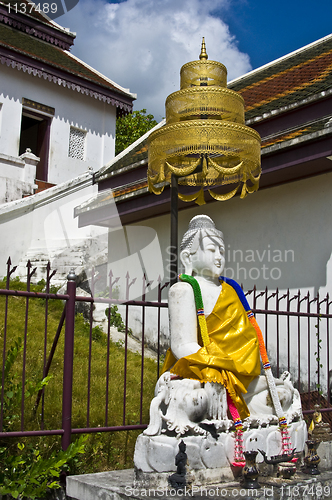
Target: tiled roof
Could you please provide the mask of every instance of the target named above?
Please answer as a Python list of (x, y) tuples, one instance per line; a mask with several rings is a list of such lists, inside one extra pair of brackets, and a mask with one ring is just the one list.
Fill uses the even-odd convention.
[[(332, 34), (312, 44), (237, 79), (230, 83), (229, 88), (238, 92), (244, 97), (246, 108), (246, 122), (250, 122), (255, 118), (260, 117), (273, 110), (280, 110), (280, 108), (286, 108), (299, 102), (328, 91), (332, 92)], [(270, 146), (293, 139), (309, 137), (314, 133), (325, 128), (327, 120), (320, 120), (304, 125), (299, 122), (299, 127), (291, 130), (285, 130), (271, 136), (262, 138), (262, 152)], [(126, 154), (113, 161), (107, 172), (113, 172), (143, 160), (147, 160), (147, 136)]]
[(73, 43), (75, 35), (31, 7), (32, 3), (25, 0), (18, 2), (11, 0), (0, 0), (0, 63), (65, 87), (115, 106), (123, 113), (132, 111), (133, 101), (136, 95), (118, 85), (85, 63), (69, 52), (70, 47)]
[[(72, 46), (76, 35), (67, 29), (62, 27), (37, 10), (37, 7), (45, 4), (35, 4), (26, 0), (22, 0), (18, 2), (11, 0), (0, 0), (0, 22), (6, 25), (11, 26), (17, 30), (36, 38), (38, 38), (67, 50)], [(60, 5), (55, 3), (54, 5)]]
[(302, 101), (332, 88), (332, 35), (308, 46), (252, 72), (230, 83), (229, 87), (241, 94), (245, 101), (246, 121), (250, 120), (265, 113), (285, 107), (297, 101)]
[[(258, 131), (262, 138), (262, 174), (261, 187), (267, 187), (293, 181), (314, 175), (322, 174), (331, 170), (332, 148), (331, 142), (332, 132), (332, 35), (327, 37), (237, 79), (230, 82), (229, 87), (238, 92), (244, 97), (246, 108), (246, 124)], [(149, 194), (146, 175), (148, 159), (148, 137), (151, 131), (122, 152), (107, 165), (95, 173), (95, 179), (99, 186), (100, 192), (110, 189), (117, 204), (118, 213), (124, 225), (167, 213), (169, 209), (169, 190), (165, 190), (159, 197)], [(95, 211), (95, 200), (91, 199), (81, 211), (83, 225), (89, 223), (100, 224), (100, 214)], [(84, 212), (90, 212), (89, 217), (85, 217)], [(164, 125), (165, 120), (158, 125)]]
[(21, 55), (26, 56), (34, 60), (48, 65), (70, 74), (74, 75), (108, 89), (111, 89), (120, 94), (129, 95), (125, 91), (113, 84), (99, 73), (93, 70), (76, 58), (67, 52), (44, 41), (32, 37), (13, 28), (0, 24), (0, 46)]
[[(25, 11), (26, 16), (52, 26), (52, 27), (57, 25), (45, 15), (39, 12), (38, 8), (33, 8), (32, 1), (26, 0), (1, 0), (1, 2), (7, 6), (9, 5), (9, 9), (8, 12), (14, 13), (18, 11)], [(39, 4), (36, 0), (35, 4)], [(53, 2), (49, 2), (50, 5)]]
[(148, 189), (148, 181), (146, 180), (142, 180), (135, 183), (127, 184), (118, 188), (113, 189), (113, 194), (114, 198), (118, 198), (130, 195), (130, 194), (135, 193), (135, 194), (140, 190), (142, 190), (142, 192), (146, 192)]

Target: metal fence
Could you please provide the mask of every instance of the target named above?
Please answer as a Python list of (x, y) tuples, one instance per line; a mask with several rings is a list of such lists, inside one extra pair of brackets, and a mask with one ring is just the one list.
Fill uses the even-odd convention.
[(247, 293), (247, 297), (250, 301), (257, 320), (265, 336), (265, 342), (275, 377), (279, 377), (284, 370), (290, 372), (293, 383), (302, 395), (302, 406), (305, 413), (313, 409), (314, 404), (318, 404), (323, 407), (330, 407), (331, 399), (331, 367), (332, 359), (330, 331), (332, 315), (329, 293), (322, 297), (318, 293), (314, 295), (309, 292), (276, 290), (272, 292), (267, 289), (258, 292), (255, 288)]
[[(1, 404), (0, 413), (0, 437), (16, 437), (48, 435), (62, 435), (62, 446), (65, 450), (70, 443), (72, 434), (124, 430), (145, 429), (147, 423), (143, 421), (144, 362), (145, 350), (144, 328), (147, 311), (152, 308), (157, 309), (156, 330), (159, 344), (160, 328), (160, 313), (162, 308), (167, 308), (167, 303), (161, 301), (162, 290), (168, 286), (159, 280), (157, 288), (157, 300), (151, 301), (146, 300), (146, 293), (149, 283), (144, 280), (141, 300), (129, 300), (130, 288), (136, 279), (131, 280), (128, 273), (126, 277), (126, 290), (127, 300), (123, 301), (112, 297), (114, 286), (118, 280), (110, 272), (108, 297), (94, 297), (95, 274), (93, 271), (90, 283), (92, 296), (76, 296), (76, 276), (72, 271), (68, 276), (67, 293), (51, 293), (51, 280), (54, 275), (48, 264), (46, 271), (46, 278), (43, 292), (31, 291), (31, 282), (36, 270), (29, 261), (27, 265), (26, 290), (11, 289), (11, 277), (17, 268), (12, 266), (9, 258), (7, 265), (7, 274), (4, 280), (5, 286), (0, 292), (0, 296), (4, 296), (2, 339)], [(59, 399), (62, 393), (62, 410), (61, 427), (50, 429), (45, 429), (45, 397), (48, 387), (39, 391), (35, 405), (38, 410), (39, 429), (26, 429), (25, 420), (27, 392), (26, 381), (26, 370), (29, 339), (33, 333), (33, 327), (29, 322), (31, 300), (41, 300), (45, 309), (43, 331), (39, 350), (43, 352), (42, 372), (39, 379), (47, 377), (51, 368), (62, 335), (63, 338), (63, 360), (59, 368), (62, 372), (62, 387), (57, 387)], [(7, 388), (6, 383), (6, 361), (10, 347), (15, 340), (8, 324), (8, 314), (11, 306), (10, 301), (12, 297), (16, 298), (21, 297), (25, 302), (22, 330), (23, 335), (22, 354), (22, 367), (19, 371), (21, 398), (18, 429), (7, 431), (5, 419)], [(90, 419), (91, 409), (92, 374), (93, 310), (96, 303), (104, 304), (108, 311), (106, 338), (107, 344), (105, 355), (105, 389), (105, 404), (103, 409), (104, 423), (93, 426)], [(87, 362), (86, 393), (86, 412), (80, 420), (86, 424), (76, 429), (72, 424), (72, 414), (75, 407), (73, 392), (75, 385), (74, 375), (75, 321), (76, 305), (83, 302), (88, 305), (89, 317), (87, 321), (89, 353)], [(118, 347), (123, 351), (122, 402), (122, 423), (109, 422), (109, 380), (113, 376), (110, 356), (111, 340), (111, 305), (122, 304), (125, 309), (124, 343)], [(128, 384), (127, 375), (128, 371), (128, 343), (130, 331), (128, 324), (129, 309), (133, 306), (140, 307), (142, 312), (142, 324), (140, 358), (140, 365), (137, 369), (140, 373), (139, 415), (137, 424), (126, 425), (126, 408)], [(63, 301), (64, 307), (55, 333), (49, 331), (48, 311), (51, 301)], [(158, 350), (156, 357), (155, 383), (159, 377), (160, 355)], [(51, 348), (47, 351), (51, 334), (53, 339)]]
[[(96, 274), (93, 270), (89, 282), (91, 294), (77, 295), (76, 277), (73, 272), (69, 272), (66, 293), (53, 293), (51, 280), (56, 272), (47, 265), (43, 292), (32, 291), (32, 282), (36, 269), (28, 261), (25, 290), (18, 290), (13, 285), (12, 276), (16, 269), (8, 259), (7, 270), (0, 293), (3, 316), (0, 341), (3, 355), (2, 363), (1, 384), (0, 437), (21, 437), (35, 435), (61, 435), (64, 450), (70, 444), (72, 434), (141, 429), (147, 427), (149, 402), (144, 402), (146, 381), (144, 377), (146, 350), (145, 330), (147, 319), (154, 309), (156, 344), (156, 354), (153, 385), (158, 378), (161, 361), (160, 335), (163, 319), (161, 311), (167, 307), (167, 302), (162, 299), (162, 293), (167, 291), (168, 283), (163, 283), (160, 278), (154, 290), (155, 300), (146, 300), (150, 283), (143, 277), (142, 292), (139, 300), (130, 299), (131, 287), (135, 280), (127, 274), (125, 278), (125, 297), (123, 301), (113, 296), (119, 279), (109, 273), (107, 294), (99, 297), (95, 294)], [(260, 291), (253, 289), (246, 294), (263, 332), (275, 376), (279, 377), (284, 370), (290, 371), (294, 385), (303, 395), (303, 412), (312, 412), (314, 403), (320, 404), (324, 411), (330, 411), (330, 331), (331, 319), (329, 295), (323, 297), (299, 292)], [(34, 300), (40, 301), (44, 309), (44, 325), (38, 325), (42, 332), (37, 349), (42, 359), (40, 379), (47, 377), (51, 369), (58, 377), (53, 389), (62, 400), (61, 420), (56, 428), (49, 428), (46, 420), (48, 386), (41, 388), (35, 398), (34, 411), (39, 413), (31, 429), (31, 423), (26, 424), (27, 400), (29, 389), (27, 385), (27, 359), (31, 340), (34, 334), (34, 327), (31, 306)], [(10, 347), (18, 336), (17, 331), (12, 331), (9, 316), (15, 299), (19, 298), (22, 311), (22, 340), (21, 353), (22, 365), (18, 371), (20, 396), (20, 408), (15, 429), (7, 426), (6, 414), (11, 389), (6, 386), (6, 364)], [(139, 355), (131, 362), (140, 382), (135, 395), (137, 402), (137, 414), (135, 423), (128, 422), (127, 411), (128, 391), (133, 390), (129, 374), (130, 313), (133, 307), (140, 310), (141, 333)], [(86, 305), (87, 352), (84, 395), (75, 393), (75, 347), (77, 340), (75, 333), (75, 317), (79, 303)], [(116, 346), (121, 355), (122, 369), (120, 374), (113, 372), (112, 349), (112, 306), (122, 304), (123, 330), (123, 341)], [(94, 346), (93, 311), (96, 304), (104, 304), (106, 311), (106, 325), (103, 336), (105, 343), (103, 359), (95, 359), (93, 355)], [(96, 399), (93, 373), (96, 364), (103, 373), (103, 398)], [(63, 305), (63, 311), (58, 313), (58, 326), (52, 330), (50, 326), (50, 308), (55, 302)], [(117, 396), (116, 406), (122, 406), (120, 419), (115, 422), (110, 409)], [(83, 395), (85, 400), (84, 414), (73, 416), (77, 402)], [(118, 394), (110, 393), (110, 379), (118, 377)], [(94, 417), (97, 410), (103, 415), (102, 420)]]

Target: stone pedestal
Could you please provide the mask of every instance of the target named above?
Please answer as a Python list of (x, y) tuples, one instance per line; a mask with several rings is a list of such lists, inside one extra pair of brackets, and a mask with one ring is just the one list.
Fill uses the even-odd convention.
[[(210, 434), (194, 436), (180, 437), (185, 442), (191, 481), (196, 484), (209, 484), (216, 481), (217, 477), (221, 480), (233, 480), (238, 468), (231, 465), (234, 459), (235, 432), (219, 432), (217, 440)], [(162, 483), (166, 487), (168, 475), (176, 470), (175, 457), (178, 452), (179, 438), (164, 435), (148, 436), (141, 434), (137, 439), (134, 458), (136, 469), (136, 478), (144, 481), (146, 485), (154, 486)], [(249, 429), (243, 432), (244, 449), (248, 451), (261, 449), (265, 451), (268, 457), (280, 454), (281, 450), (281, 434), (277, 425), (271, 425), (266, 427)], [(291, 438), (292, 448), (296, 448), (299, 452), (304, 449), (307, 433), (305, 421), (301, 420), (288, 425)], [(257, 462), (263, 462), (263, 456), (258, 453)]]
[(239, 481), (222, 482), (219, 480), (208, 486), (190, 485), (185, 491), (181, 490), (177, 491), (169, 487), (150, 488), (135, 480), (134, 469), (115, 471), (67, 477), (67, 494), (69, 498), (76, 500), (135, 500), (143, 500), (148, 498), (173, 499), (193, 498), (199, 500), (217, 500), (221, 498), (236, 500), (251, 499), (287, 500), (302, 499), (307, 500), (332, 499), (332, 472), (328, 471), (315, 478), (306, 476), (298, 471), (293, 480), (287, 480), (276, 478), (259, 477), (261, 488), (252, 490), (244, 489)]
[(320, 443), (317, 449), (317, 452), (321, 460), (319, 465), (319, 469), (322, 470), (328, 470), (332, 468), (332, 441), (325, 441)]

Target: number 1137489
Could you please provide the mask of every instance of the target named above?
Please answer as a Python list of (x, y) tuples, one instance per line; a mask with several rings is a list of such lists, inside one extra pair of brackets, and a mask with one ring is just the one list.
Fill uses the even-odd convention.
[(35, 12), (47, 14), (56, 14), (58, 7), (56, 3), (42, 2), (38, 3), (30, 2), (27, 3), (23, 2), (19, 2), (15, 3), (8, 3), (8, 13), (13, 13), (32, 14)]

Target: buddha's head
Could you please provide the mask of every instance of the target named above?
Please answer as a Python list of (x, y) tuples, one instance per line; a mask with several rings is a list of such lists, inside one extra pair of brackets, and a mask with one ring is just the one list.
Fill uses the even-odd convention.
[(191, 219), (187, 232), (184, 234), (180, 248), (180, 259), (185, 268), (185, 273), (189, 275), (206, 277), (211, 278), (217, 278), (222, 274), (225, 263), (224, 253), (225, 249), (223, 238), (223, 233), (216, 228), (214, 223), (211, 218), (205, 215), (199, 215)]

